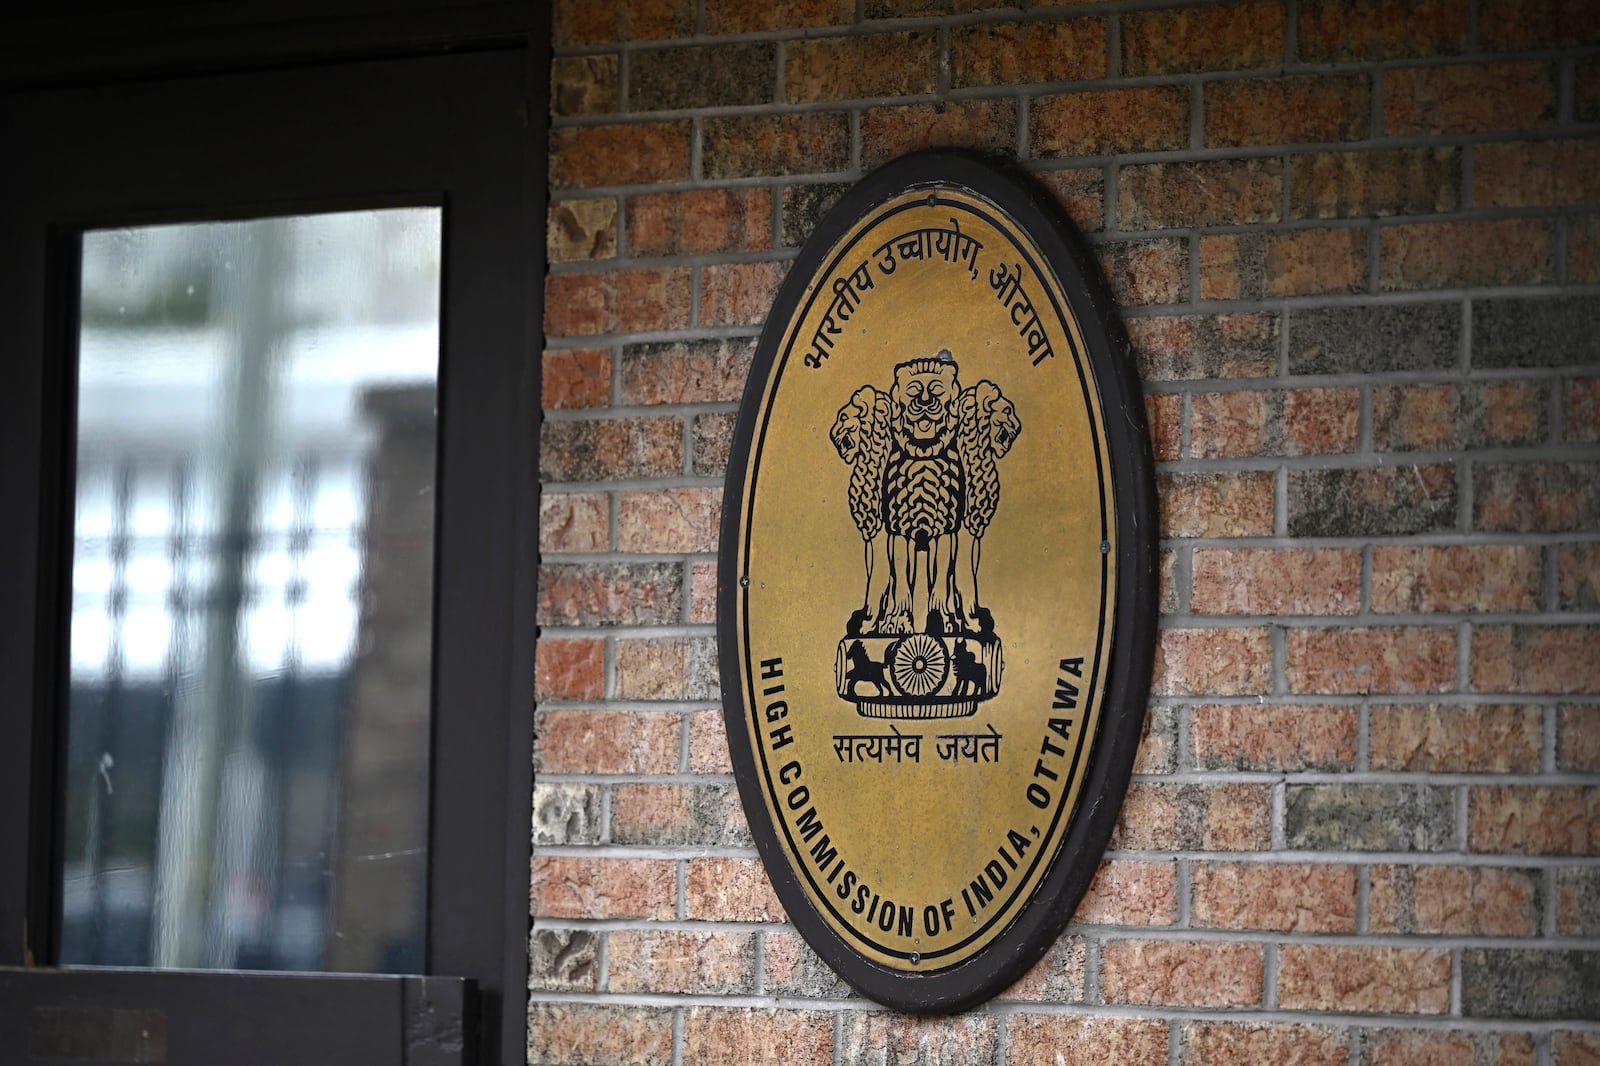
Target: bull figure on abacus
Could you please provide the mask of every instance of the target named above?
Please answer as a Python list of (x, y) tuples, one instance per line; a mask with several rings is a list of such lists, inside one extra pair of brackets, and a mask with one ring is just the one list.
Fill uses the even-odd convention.
[[(980, 600), (978, 580), (982, 541), (1001, 498), (997, 462), (1007, 454), (1022, 428), (1013, 403), (988, 379), (963, 389), (952, 354), (943, 350), (935, 357), (914, 359), (897, 364), (889, 393), (862, 385), (838, 413), (830, 437), (841, 458), (850, 465), (849, 505), (862, 539), (866, 576), (863, 606), (850, 617), (838, 655), (838, 691), (864, 715), (876, 717), (954, 717), (968, 715), (998, 691), (1003, 657), (992, 617)], [(961, 675), (952, 678), (952, 659)]]

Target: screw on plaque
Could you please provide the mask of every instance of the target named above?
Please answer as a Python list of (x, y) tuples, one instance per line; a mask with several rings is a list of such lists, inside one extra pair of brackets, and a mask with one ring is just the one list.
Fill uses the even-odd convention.
[(1110, 549), (1109, 541), (1102, 541), (1100, 545), (1100, 550), (1102, 554), (1108, 554)]
[(919, 964), (920, 960), (920, 953), (913, 951), (910, 956), (910, 962), (914, 965)]
[(746, 576), (740, 578), (740, 583), (741, 587), (747, 588), (749, 586), (750, 582), (749, 578)]

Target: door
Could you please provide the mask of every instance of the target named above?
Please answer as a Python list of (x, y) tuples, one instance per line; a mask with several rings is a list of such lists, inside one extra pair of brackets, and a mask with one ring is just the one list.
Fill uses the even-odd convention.
[(542, 247), (529, 215), (542, 187), (538, 60), (517, 40), (456, 54), (361, 60), (15, 91), (0, 102), (0, 131), (12, 162), (0, 180), (0, 435), (0, 805), (0, 1059), (29, 1062), (516, 1062), (523, 1057), (537, 395), (530, 337), (539, 312), (533, 268)]

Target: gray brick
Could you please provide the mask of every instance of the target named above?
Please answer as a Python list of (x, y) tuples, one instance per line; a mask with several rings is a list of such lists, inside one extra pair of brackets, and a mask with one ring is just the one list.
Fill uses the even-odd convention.
[(679, 621), (682, 613), (682, 565), (678, 563), (577, 563), (569, 564), (547, 564), (540, 567), (539, 623), (543, 625), (658, 625)]
[(1557, 877), (1558, 932), (1566, 936), (1600, 937), (1600, 867), (1576, 867), (1559, 870)]
[(598, 790), (595, 786), (572, 784), (555, 784), (539, 782), (534, 789), (531, 832), (533, 844), (537, 846), (599, 843), (600, 838), (600, 806)]
[(692, 425), (693, 461), (693, 471), (696, 476), (720, 477), (724, 476), (730, 453), (736, 417), (730, 412), (696, 416)]
[(703, 168), (707, 179), (831, 172), (844, 169), (849, 163), (851, 139), (847, 115), (836, 112), (706, 118), (703, 129)]
[(1600, 529), (1600, 463), (1525, 462), (1521, 463), (1482, 463), (1474, 465), (1474, 528), (1497, 532), (1574, 532)]
[(1467, 949), (1461, 955), (1462, 1011), (1466, 1017), (1485, 1017), (1600, 1021), (1600, 953), (1584, 951), (1545, 951), (1526, 949)]
[(1454, 805), (1450, 790), (1428, 786), (1365, 784), (1318, 785), (1288, 785), (1285, 808), (1285, 833), (1290, 849), (1404, 851), (1441, 851), (1454, 844)]
[(1592, 295), (1548, 298), (1511, 298), (1474, 301), (1472, 315), (1472, 365), (1477, 368), (1547, 367), (1552, 366), (1592, 366), (1600, 363), (1600, 297)]
[(599, 937), (594, 933), (572, 930), (538, 930), (531, 935), (529, 945), (529, 988), (533, 990), (593, 991), (597, 988), (598, 966), (597, 960)]
[(776, 84), (775, 46), (770, 43), (744, 43), (727, 45), (682, 47), (643, 50), (631, 55), (629, 69), (629, 105), (632, 110), (686, 109), (719, 106), (754, 105), (773, 102)]
[(1289, 534), (1296, 537), (1365, 537), (1447, 531), (1455, 528), (1458, 490), (1455, 470), (1451, 465), (1433, 464), (1347, 470), (1290, 470), (1288, 486)]
[(1289, 317), (1289, 370), (1296, 374), (1334, 374), (1432, 370), (1453, 367), (1458, 360), (1461, 312), (1458, 303), (1427, 304), (1327, 308), (1292, 312)]
[(672, 802), (653, 791), (643, 802), (650, 807), (649, 814), (635, 823), (628, 812), (620, 789), (612, 800), (612, 823), (610, 837), (611, 843), (650, 846), (686, 845), (740, 847), (751, 846), (753, 841), (744, 819), (736, 787), (730, 783), (699, 786), (637, 786), (649, 790), (671, 790), (684, 799), (683, 808), (673, 809)]
[(790, 185), (783, 190), (781, 213), (781, 237), (785, 246), (800, 246), (808, 239), (823, 215), (833, 206), (850, 186), (840, 183), (818, 183), (816, 184)]

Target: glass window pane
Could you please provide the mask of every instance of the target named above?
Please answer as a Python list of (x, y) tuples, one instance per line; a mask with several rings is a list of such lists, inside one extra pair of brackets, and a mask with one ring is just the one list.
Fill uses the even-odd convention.
[(420, 208), (95, 231), (83, 235), (68, 754), (61, 890), (61, 964), (420, 973), (424, 959), (441, 211)]

